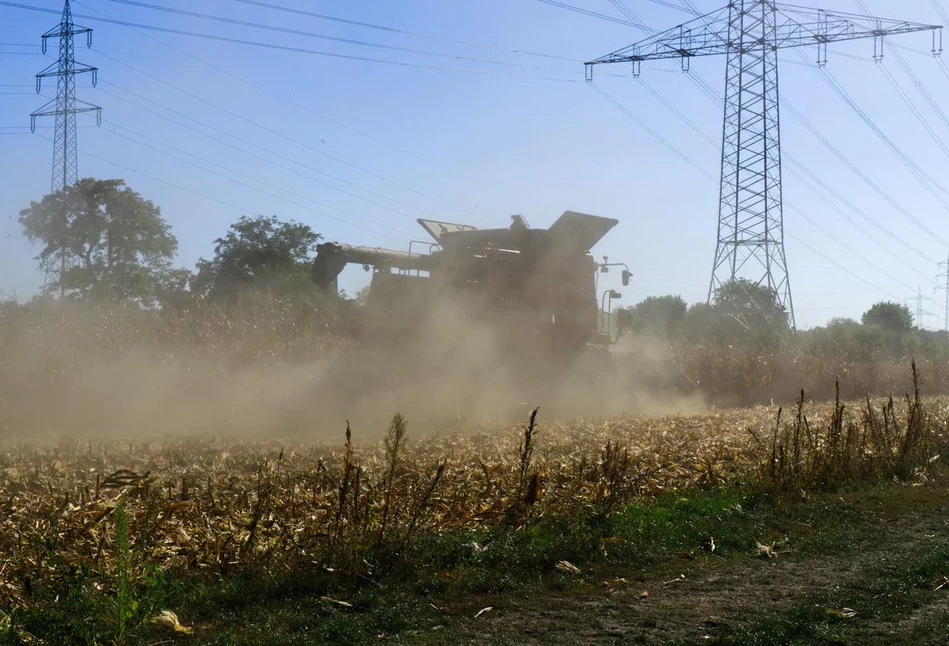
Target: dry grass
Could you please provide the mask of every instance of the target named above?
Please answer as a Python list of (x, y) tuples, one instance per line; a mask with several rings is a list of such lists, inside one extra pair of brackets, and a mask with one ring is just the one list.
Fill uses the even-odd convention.
[[(139, 442), (61, 440), (51, 444), (6, 442), (0, 454), (0, 609), (24, 607), (40, 587), (52, 585), (57, 577), (82, 569), (101, 577), (108, 595), (118, 567), (140, 574), (147, 566), (169, 571), (229, 572), (253, 565), (277, 570), (305, 563), (364, 573), (384, 569), (387, 562), (410, 557), (414, 539), (420, 536), (461, 528), (497, 527), (527, 523), (534, 517), (609, 512), (624, 502), (647, 499), (669, 490), (734, 485), (782, 491), (832, 487), (855, 481), (892, 476), (913, 477), (944, 445), (949, 398), (801, 406), (788, 422), (772, 407), (727, 411), (709, 416), (637, 420), (590, 420), (569, 425), (545, 424), (539, 418), (518, 431), (507, 428), (471, 429), (465, 433), (414, 439), (397, 417), (383, 442), (360, 445), (358, 441), (278, 447), (275, 443), (203, 440)], [(115, 514), (120, 504), (129, 521), (130, 561), (116, 543)]]
[(726, 407), (770, 403), (793, 403), (802, 388), (810, 395), (831, 399), (837, 384), (844, 399), (860, 399), (868, 395), (884, 396), (905, 391), (907, 367), (914, 359), (925, 378), (919, 386), (924, 395), (949, 395), (949, 364), (939, 352), (922, 350), (915, 356), (895, 356), (882, 352), (870, 357), (859, 358), (843, 353), (819, 353), (791, 347), (770, 354), (746, 348), (696, 344), (681, 344), (671, 348), (668, 353), (681, 371), (679, 389), (695, 388), (712, 404)]

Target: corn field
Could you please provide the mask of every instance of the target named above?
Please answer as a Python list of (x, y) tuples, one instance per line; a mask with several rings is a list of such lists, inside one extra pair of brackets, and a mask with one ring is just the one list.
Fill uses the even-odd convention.
[(505, 528), (513, 531), (536, 518), (609, 513), (632, 501), (644, 501), (668, 491), (733, 486), (780, 492), (835, 488), (849, 482), (914, 477), (935, 461), (946, 442), (949, 398), (920, 399), (918, 392), (903, 399), (809, 405), (803, 400), (791, 410), (766, 407), (724, 411), (712, 415), (655, 419), (593, 419), (564, 425), (546, 422), (536, 409), (522, 427), (470, 428), (466, 432), (413, 438), (410, 422), (396, 414), (381, 443), (361, 443), (358, 429), (340, 428), (339, 443), (279, 445), (272, 442), (205, 439), (136, 441), (62, 439), (51, 443), (6, 442), (0, 451), (0, 614), (28, 607), (38, 590), (75, 571), (90, 572), (106, 596), (121, 593), (122, 582), (152, 568), (174, 573), (228, 573), (249, 567), (293, 568), (302, 564), (353, 571), (383, 568), (386, 561), (409, 559), (418, 540), (445, 532)]

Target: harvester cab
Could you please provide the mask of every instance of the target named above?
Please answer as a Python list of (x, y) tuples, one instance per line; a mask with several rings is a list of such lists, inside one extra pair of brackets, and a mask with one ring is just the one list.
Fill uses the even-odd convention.
[[(413, 241), (408, 252), (328, 242), (318, 245), (311, 278), (321, 288), (335, 288), (338, 276), (347, 264), (358, 264), (373, 272), (368, 298), (351, 324), (356, 336), (374, 344), (403, 344), (442, 319), (449, 326), (453, 316), (461, 315), (465, 321), (496, 331), (497, 337), (515, 349), (570, 355), (590, 346), (604, 347), (609, 344), (609, 329), (604, 333), (597, 293), (599, 274), (613, 264), (597, 263), (589, 252), (619, 221), (566, 210), (548, 229), (532, 229), (523, 217), (514, 215), (508, 228), (480, 229), (467, 225), (419, 219), (419, 223), (434, 241), (428, 242)], [(611, 290), (603, 294), (612, 301), (618, 294)], [(628, 268), (623, 269), (623, 283), (628, 285)]]

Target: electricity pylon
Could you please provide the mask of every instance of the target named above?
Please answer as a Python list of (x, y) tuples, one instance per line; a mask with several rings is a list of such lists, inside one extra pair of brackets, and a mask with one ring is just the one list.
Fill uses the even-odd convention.
[[(59, 59), (36, 75), (36, 92), (41, 93), (42, 79), (55, 76), (57, 80), (57, 96), (31, 114), (31, 131), (35, 131), (37, 117), (54, 116), (53, 155), (51, 181), (51, 192), (64, 191), (78, 181), (78, 147), (76, 127), (76, 114), (96, 111), (97, 123), (101, 123), (101, 108), (76, 98), (75, 86), (77, 74), (91, 73), (93, 86), (97, 80), (97, 68), (76, 62), (74, 56), (74, 36), (85, 34), (88, 48), (92, 43), (92, 29), (73, 24), (69, 0), (65, 0), (61, 23), (42, 34), (42, 52), (46, 54), (48, 38), (59, 38)], [(66, 245), (61, 243), (59, 251), (59, 289), (61, 298), (65, 297), (65, 282), (68, 254)]]
[(915, 323), (917, 328), (923, 329), (922, 320), (924, 316), (934, 316), (933, 312), (923, 309), (923, 301), (927, 301), (934, 302), (932, 298), (923, 296), (922, 293), (921, 286), (919, 286), (917, 295), (911, 299), (907, 299), (915, 302)]
[(631, 63), (633, 76), (639, 76), (643, 60), (680, 59), (683, 72), (689, 70), (691, 57), (725, 54), (726, 58), (725, 96), (717, 243), (708, 297), (710, 303), (719, 287), (742, 278), (771, 291), (786, 313), (789, 325), (794, 328), (794, 313), (784, 245), (777, 52), (782, 48), (816, 46), (818, 66), (826, 64), (827, 44), (832, 42), (870, 38), (874, 39), (874, 59), (881, 60), (884, 36), (923, 31), (933, 31), (933, 54), (941, 53), (941, 26), (776, 4), (770, 0), (734, 0), (723, 8), (586, 63), (586, 80), (591, 83), (595, 64)]
[(934, 290), (945, 290), (945, 303), (944, 326), (945, 331), (949, 332), (949, 257), (947, 257), (947, 261), (938, 263), (938, 265), (941, 269), (944, 268), (944, 271), (936, 276), (937, 279), (945, 279), (945, 285), (939, 285), (938, 283)]
[(97, 80), (97, 68), (76, 62), (74, 56), (74, 36), (85, 34), (88, 48), (92, 43), (92, 29), (73, 24), (69, 0), (65, 0), (61, 22), (42, 35), (42, 51), (46, 54), (48, 38), (59, 38), (59, 55), (58, 60), (36, 75), (36, 91), (40, 94), (43, 77), (57, 77), (57, 96), (31, 114), (31, 130), (35, 131), (36, 117), (55, 116), (51, 192), (63, 190), (75, 183), (78, 177), (76, 114), (95, 111), (97, 115), (97, 122), (101, 124), (101, 107), (77, 99), (75, 90), (76, 74), (91, 73), (93, 86)]

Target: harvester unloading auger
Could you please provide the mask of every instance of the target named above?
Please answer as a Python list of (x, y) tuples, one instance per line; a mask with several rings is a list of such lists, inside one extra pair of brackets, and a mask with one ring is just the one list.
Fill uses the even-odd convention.
[[(457, 368), (465, 380), (498, 380), (503, 374), (522, 391), (513, 396), (522, 399), (567, 377), (574, 381), (602, 379), (609, 371), (609, 345), (614, 333), (606, 316), (606, 326), (597, 297), (597, 273), (607, 268), (593, 259), (589, 250), (619, 222), (613, 219), (567, 211), (548, 229), (531, 229), (521, 216), (513, 216), (509, 229), (479, 229), (472, 226), (419, 219), (419, 223), (433, 237), (433, 242), (412, 241), (408, 252), (327, 242), (319, 245), (312, 269), (312, 282), (324, 289), (336, 289), (336, 278), (350, 262), (373, 272), (367, 301), (353, 311), (349, 326), (365, 351), (385, 357), (384, 366), (397, 366), (402, 381), (426, 375), (439, 379)], [(630, 273), (624, 268), (621, 282), (628, 284)]]

